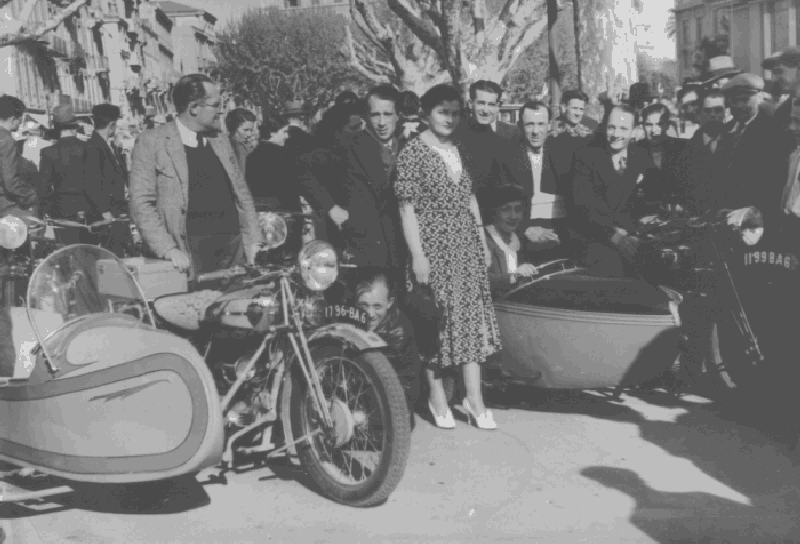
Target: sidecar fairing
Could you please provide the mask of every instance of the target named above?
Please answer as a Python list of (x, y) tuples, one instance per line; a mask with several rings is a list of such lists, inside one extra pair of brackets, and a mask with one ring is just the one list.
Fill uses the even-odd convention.
[[(187, 341), (153, 327), (143, 294), (125, 266), (112, 253), (94, 246), (77, 245), (57, 251), (40, 264), (30, 281), (28, 313), (35, 340), (25, 339), (25, 328), (20, 326), (14, 346), (23, 360), (27, 354), (33, 366), (26, 378), (0, 382), (0, 459), (79, 482), (120, 483), (158, 480), (191, 473), (216, 464), (221, 460), (223, 435), (221, 409), (214, 382), (200, 355)], [(119, 282), (111, 289), (98, 289), (98, 267), (118, 266)], [(24, 364), (16, 372), (17, 378), (28, 373)]]
[(631, 279), (616, 279), (593, 277), (565, 260), (540, 267), (543, 272), (558, 270), (517, 288), (494, 301), (504, 349), (499, 365), (504, 372), (519, 380), (534, 380), (540, 371), (542, 376), (534, 384), (539, 387), (586, 389), (633, 385), (657, 377), (677, 359), (679, 336), (676, 296), (642, 281)]

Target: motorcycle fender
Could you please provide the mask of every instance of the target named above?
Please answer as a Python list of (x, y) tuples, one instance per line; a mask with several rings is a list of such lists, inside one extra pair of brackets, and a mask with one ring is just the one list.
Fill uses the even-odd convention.
[(362, 330), (348, 323), (333, 323), (319, 328), (312, 333), (308, 339), (309, 345), (324, 339), (331, 339), (339, 342), (343, 341), (349, 344), (359, 351), (378, 349), (386, 347), (386, 343), (376, 334), (372, 332)]

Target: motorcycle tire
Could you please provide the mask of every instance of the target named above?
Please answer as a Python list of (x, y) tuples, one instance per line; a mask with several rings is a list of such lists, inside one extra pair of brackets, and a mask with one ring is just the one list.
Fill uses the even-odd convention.
[[(362, 379), (373, 386), (374, 395), (361, 398), (362, 393), (346, 402), (336, 395), (336, 400), (322, 375), (320, 379), (332, 412), (338, 412), (334, 424), (350, 421), (353, 435), (338, 447), (325, 443), (323, 433), (297, 445), (297, 452), (300, 463), (324, 496), (342, 504), (357, 507), (370, 507), (383, 504), (398, 485), (404, 473), (410, 451), (411, 426), (405, 393), (396, 373), (384, 354), (377, 352), (354, 353), (337, 346), (311, 346), (311, 354), (319, 373), (326, 366), (338, 361), (360, 371)], [(341, 469), (337, 475), (332, 474), (337, 454), (344, 458), (346, 454), (353, 456), (354, 450), (345, 451), (340, 447), (352, 443), (358, 426), (366, 438), (369, 421), (375, 410), (366, 415), (359, 405), (351, 408), (351, 403), (367, 400), (378, 406), (380, 422), (382, 450), (378, 462), (371, 469), (363, 464), (363, 460), (355, 459), (355, 465), (350, 461), (348, 468), (352, 477), (354, 465), (357, 473), (369, 473), (365, 480), (353, 483), (342, 481)], [(296, 439), (314, 431), (312, 400), (309, 395), (310, 390), (301, 372), (297, 368), (292, 377), (292, 395), (290, 402), (292, 433)], [(376, 445), (367, 438), (363, 446)], [(364, 458), (374, 452), (364, 451)]]

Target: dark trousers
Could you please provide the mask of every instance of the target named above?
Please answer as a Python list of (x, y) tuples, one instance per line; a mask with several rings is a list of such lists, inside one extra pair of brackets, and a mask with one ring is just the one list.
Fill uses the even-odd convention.
[[(237, 234), (224, 234), (194, 235), (190, 234), (188, 238), (193, 267), (196, 275), (215, 271), (239, 265), (244, 265), (246, 261), (241, 235)], [(219, 288), (219, 282), (208, 282), (201, 284), (195, 283), (193, 289), (210, 289)]]
[(13, 376), (16, 359), (16, 354), (12, 334), (12, 323), (9, 306), (5, 305), (0, 305), (0, 377), (11, 377)]
[(588, 268), (591, 274), (596, 276), (621, 278), (622, 277), (631, 277), (636, 275), (635, 269), (632, 262), (625, 257), (612, 245), (593, 242), (585, 247), (583, 253), (584, 266)]

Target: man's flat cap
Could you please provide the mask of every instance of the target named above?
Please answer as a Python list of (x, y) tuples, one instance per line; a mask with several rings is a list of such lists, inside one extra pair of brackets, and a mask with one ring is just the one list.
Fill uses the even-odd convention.
[(795, 68), (800, 67), (800, 50), (796, 47), (790, 47), (780, 52), (779, 57), (780, 63)]
[(53, 124), (57, 126), (62, 126), (66, 127), (71, 126), (77, 126), (77, 120), (74, 114), (74, 110), (70, 104), (60, 104), (54, 108), (52, 112)]
[(764, 79), (757, 75), (750, 73), (744, 73), (735, 76), (726, 83), (723, 90), (726, 94), (755, 94), (764, 90)]
[(92, 110), (92, 115), (96, 117), (101, 117), (105, 119), (115, 120), (120, 118), (120, 108), (117, 106), (109, 104), (101, 104), (93, 107)]

